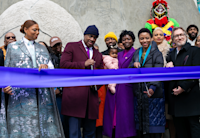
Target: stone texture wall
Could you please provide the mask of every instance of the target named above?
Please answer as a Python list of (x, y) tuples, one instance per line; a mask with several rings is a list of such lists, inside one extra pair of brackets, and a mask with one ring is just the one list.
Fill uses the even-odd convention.
[[(74, 17), (81, 27), (83, 32), (88, 25), (94, 24), (98, 27), (100, 31), (100, 35), (96, 43), (100, 46), (100, 51), (107, 49), (104, 42), (104, 38), (105, 34), (111, 31), (115, 32), (119, 37), (120, 32), (125, 29), (131, 30), (135, 33), (136, 37), (135, 48), (140, 46), (138, 41), (137, 34), (138, 30), (144, 27), (145, 23), (150, 17), (150, 11), (151, 5), (154, 0), (51, 0), (58, 4), (62, 7)], [(200, 29), (200, 15), (193, 0), (165, 0), (169, 3), (170, 9), (169, 16), (176, 19), (182, 27), (186, 28), (190, 24), (196, 24)], [(0, 0), (0, 15), (10, 6), (20, 0)], [(13, 14), (12, 12), (9, 14)]]

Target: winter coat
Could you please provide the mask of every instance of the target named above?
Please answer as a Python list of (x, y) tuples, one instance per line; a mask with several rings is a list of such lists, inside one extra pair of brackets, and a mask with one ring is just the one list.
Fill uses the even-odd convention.
[(0, 48), (0, 66), (4, 66), (4, 57), (3, 52)]
[[(199, 84), (199, 80), (197, 79), (192, 79), (190, 80), (182, 80), (170, 81), (168, 87), (169, 88), (166, 96), (168, 97), (169, 107), (169, 114), (171, 115), (175, 115), (173, 116), (178, 117), (195, 116), (200, 115), (200, 103), (199, 96), (200, 98)], [(170, 52), (167, 58), (167, 62), (171, 62), (172, 61), (174, 66), (176, 67), (179, 66), (200, 66), (200, 49), (197, 47), (193, 47), (188, 43), (186, 43), (181, 49), (178, 54), (176, 48), (171, 51)], [(172, 92), (173, 89), (178, 87), (179, 86), (185, 90), (185, 91), (177, 96), (173, 95)]]
[[(103, 55), (103, 61), (105, 70), (106, 69), (118, 69), (118, 59), (116, 58), (114, 58), (108, 55)], [(108, 84), (108, 87), (112, 94), (113, 92), (113, 95), (116, 91), (115, 86), (116, 88), (116, 84), (114, 83), (112, 84)]]
[(170, 46), (166, 40), (164, 39), (162, 43), (158, 45), (158, 48), (161, 53), (162, 53), (164, 62), (164, 66), (166, 66), (166, 62), (167, 64), (166, 59), (166, 58), (170, 50)]
[(118, 59), (117, 58), (113, 58), (113, 57), (107, 55), (103, 55), (103, 62), (105, 66), (104, 68), (109, 69), (118, 69)]
[[(165, 129), (165, 126), (164, 128), (166, 122), (165, 117), (165, 108), (164, 91), (162, 90), (162, 86), (161, 82), (146, 82), (148, 88), (150, 88), (152, 85), (157, 88), (151, 98), (148, 98), (147, 94), (146, 94), (142, 92), (147, 90), (146, 89), (144, 83), (142, 83), (134, 84), (136, 89), (134, 92), (135, 96), (134, 102), (134, 108), (135, 118), (136, 128), (139, 129), (145, 133), (164, 133)], [(147, 57), (143, 67), (145, 68), (150, 67), (163, 67), (164, 62), (163, 59), (162, 53), (158, 50), (157, 45), (153, 40), (151, 49), (149, 54)], [(133, 68), (134, 66), (133, 67), (134, 62), (139, 62), (139, 52), (140, 48), (138, 49), (137, 49), (133, 56), (132, 61), (129, 66)], [(152, 98), (158, 93), (162, 93), (163, 97), (161, 98)], [(143, 60), (141, 60), (141, 66), (143, 62)]]
[[(99, 104), (98, 93), (97, 93), (93, 91), (92, 90), (90, 86), (78, 86), (76, 87), (66, 87), (63, 89), (62, 102), (62, 106), (61, 113), (64, 115), (80, 118), (85, 118), (86, 112), (88, 113), (88, 119), (98, 119)], [(80, 42), (71, 42), (67, 44), (61, 58), (60, 63), (60, 67), (66, 69), (90, 69), (91, 66), (85, 67), (85, 61), (89, 59), (89, 58), (86, 51), (84, 46), (83, 45), (82, 41), (78, 41)], [(95, 62), (94, 69), (103, 69), (103, 65), (102, 54), (98, 52), (99, 51), (94, 48), (93, 49), (93, 56), (92, 58)]]
[(96, 119), (96, 127), (103, 126), (103, 121), (104, 107), (105, 103), (106, 91), (107, 90), (105, 85), (104, 85), (100, 87), (98, 91), (98, 96), (101, 100), (100, 104), (99, 105), (99, 117), (100, 118)]
[[(115, 138), (122, 138), (131, 137), (136, 135), (135, 123), (134, 118), (134, 96), (133, 92), (134, 88), (132, 84), (126, 83), (124, 84), (117, 84), (116, 89), (116, 94), (112, 94), (109, 89), (106, 94), (106, 98), (104, 110), (103, 131), (103, 135), (110, 137), (112, 137), (113, 127), (113, 122), (115, 107), (116, 105), (116, 121), (115, 134)], [(118, 53), (119, 66), (120, 70), (122, 68), (128, 68), (129, 65), (131, 61), (131, 59), (136, 49), (132, 48), (131, 48), (126, 55), (126, 56), (123, 57), (124, 53), (124, 51)]]
[(52, 53), (50, 53), (50, 56), (53, 64), (55, 68), (60, 68), (60, 61), (61, 55), (59, 53), (58, 57), (56, 54)]
[[(7, 137), (23, 138), (27, 137), (38, 138), (38, 137), (53, 138), (63, 138), (64, 136), (62, 125), (60, 119), (55, 97), (55, 93), (51, 89), (47, 88), (37, 88), (39, 89), (31, 88), (20, 88), (12, 87), (13, 95), (9, 95), (7, 110), (7, 115), (6, 112), (5, 97), (4, 93), (1, 93), (1, 102), (2, 100), (0, 116), (2, 116), (0, 119), (1, 124), (0, 125), (0, 138)], [(6, 57), (5, 62), (5, 67), (26, 68), (33, 68), (33, 64), (31, 56), (22, 38), (21, 40), (12, 43), (8, 45)], [(38, 68), (42, 64), (48, 64), (50, 59), (48, 52), (46, 47), (42, 46), (38, 43), (35, 42), (34, 45), (35, 49), (36, 63)], [(19, 80), (20, 82), (20, 77)]]

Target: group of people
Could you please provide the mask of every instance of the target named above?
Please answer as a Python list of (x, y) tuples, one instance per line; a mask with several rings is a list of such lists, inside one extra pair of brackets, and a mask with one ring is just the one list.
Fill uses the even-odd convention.
[[(103, 135), (110, 137), (123, 138), (127, 137), (146, 138), (162, 138), (166, 127), (166, 119), (169, 128), (171, 137), (178, 138), (200, 138), (200, 101), (199, 80), (194, 79), (192, 80), (181, 80), (162, 82), (149, 82), (117, 84), (111, 84), (73, 87), (55, 88), (16, 88), (9, 86), (2, 88), (1, 99), (0, 122), (0, 137), (21, 138), (25, 138), (29, 137), (34, 138), (62, 138), (66, 137), (73, 138), (79, 138), (82, 136), (86, 138), (102, 138)], [(136, 68), (144, 68), (188, 66), (200, 66), (200, 36), (197, 36), (199, 30), (196, 25), (191, 25), (187, 28), (187, 32), (181, 27), (174, 27), (171, 36), (172, 41), (171, 45), (166, 40), (162, 28), (158, 27), (151, 31), (146, 28), (141, 28), (137, 35), (141, 46), (135, 46), (134, 43), (137, 39), (132, 31), (123, 30), (118, 39), (114, 32), (107, 33), (104, 38), (107, 49), (100, 53), (99, 48), (95, 43), (99, 35), (99, 29), (94, 25), (88, 26), (84, 32), (84, 38), (78, 42), (71, 42), (67, 44), (62, 53), (62, 42), (59, 37), (51, 37), (49, 46), (43, 41), (36, 42), (39, 32), (39, 27), (38, 23), (32, 20), (27, 20), (21, 27), (20, 31), (24, 34), (23, 38), (17, 41), (15, 35), (10, 32), (5, 35), (4, 46), (0, 47), (0, 65), (5, 67), (28, 68), (49, 69), (59, 68), (66, 69), (86, 69), (90, 70), (99, 69), (113, 69)]]

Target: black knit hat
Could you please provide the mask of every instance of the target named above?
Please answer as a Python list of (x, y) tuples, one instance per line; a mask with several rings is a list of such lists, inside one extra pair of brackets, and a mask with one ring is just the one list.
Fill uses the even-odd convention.
[(197, 29), (197, 33), (199, 31), (198, 27), (195, 25), (193, 24), (188, 26), (186, 31), (188, 32), (191, 27), (195, 27)]
[(88, 26), (84, 33), (84, 35), (89, 34), (96, 35), (98, 37), (99, 36), (99, 32), (97, 27), (94, 25), (90, 25), (92, 26)]
[(152, 33), (148, 30), (150, 29), (145, 28), (141, 28), (143, 29), (140, 29), (138, 33), (138, 38), (140, 34), (146, 32), (147, 34), (148, 32), (151, 37), (152, 39)]

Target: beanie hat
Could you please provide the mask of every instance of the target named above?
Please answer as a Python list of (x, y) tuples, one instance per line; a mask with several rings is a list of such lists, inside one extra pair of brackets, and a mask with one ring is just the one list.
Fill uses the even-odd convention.
[(107, 40), (105, 39), (109, 37), (113, 38), (118, 42), (117, 36), (116, 36), (114, 32), (109, 32), (109, 33), (105, 35), (104, 40)]
[(84, 33), (84, 35), (89, 34), (96, 35), (98, 37), (99, 36), (99, 32), (97, 27), (94, 25), (90, 25), (92, 26), (88, 26)]

